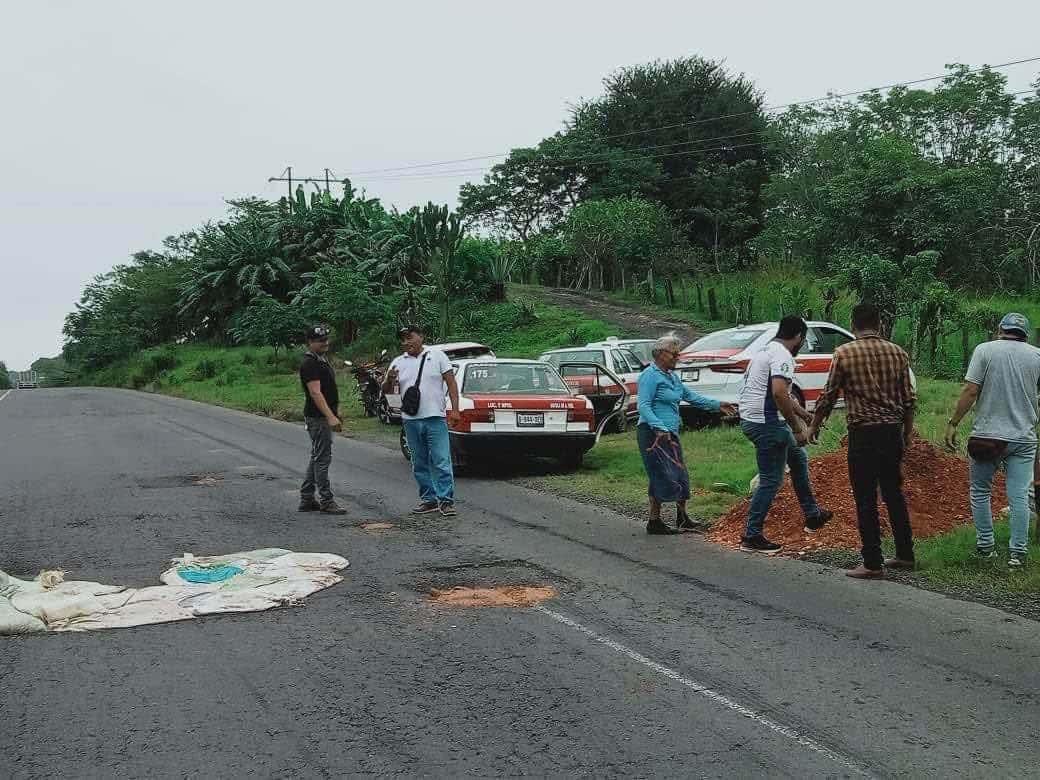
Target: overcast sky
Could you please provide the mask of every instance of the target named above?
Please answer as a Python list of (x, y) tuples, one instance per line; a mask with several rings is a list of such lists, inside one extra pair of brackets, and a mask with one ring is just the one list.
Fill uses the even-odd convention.
[[(773, 105), (942, 73), (945, 63), (991, 64), (1040, 55), (1040, 4), (1018, 0), (848, 3), (763, 0), (743, 3), (528, 0), (521, 3), (481, 2), (393, 3), (235, 1), (126, 2), (38, 1), (6, 5), (0, 63), (0, 357), (13, 370), (60, 351), (62, 322), (88, 280), (144, 248), (159, 248), (162, 238), (224, 215), (224, 199), (250, 195), (277, 197), (283, 190), (265, 180), (292, 164), (297, 174), (319, 175), (326, 166), (339, 173), (495, 153), (536, 142), (559, 127), (571, 102), (599, 94), (602, 76), (620, 66), (693, 54), (722, 59), (754, 80)], [(462, 178), (389, 179), (355, 175), (355, 185), (400, 207), (430, 200), (453, 203)], [(1006, 70), (1015, 89), (1026, 89), (1039, 69), (1034, 65)]]

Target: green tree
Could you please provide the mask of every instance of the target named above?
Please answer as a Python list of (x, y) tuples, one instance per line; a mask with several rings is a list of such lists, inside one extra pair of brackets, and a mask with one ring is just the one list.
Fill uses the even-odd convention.
[(465, 234), (459, 214), (450, 211), (446, 205), (438, 207), (429, 202), (421, 212), (417, 213), (413, 228), (413, 241), (424, 260), (439, 303), (439, 333), (442, 338), (449, 337), (451, 330), (453, 300), (459, 292), (461, 277), (458, 256)]
[(9, 372), (4, 361), (0, 361), (0, 390), (7, 390), (11, 388), (11, 384)]
[(292, 304), (312, 318), (325, 322), (337, 329), (342, 343), (349, 345), (355, 341), (364, 328), (377, 327), (379, 323), (388, 319), (388, 311), (385, 301), (376, 296), (377, 288), (363, 272), (345, 265), (322, 265), (310, 278), (307, 284), (296, 296)]
[(234, 317), (230, 332), (236, 343), (275, 347), (276, 352), (281, 347), (291, 347), (302, 344), (307, 327), (311, 324), (299, 307), (279, 301), (266, 294), (261, 294), (252, 300), (246, 307)]

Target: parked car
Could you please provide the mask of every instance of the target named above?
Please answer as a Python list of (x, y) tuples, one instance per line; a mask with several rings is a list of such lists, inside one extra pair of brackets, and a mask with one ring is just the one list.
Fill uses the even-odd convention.
[(652, 350), (656, 341), (655, 339), (621, 339), (615, 336), (611, 336), (600, 342), (591, 342), (585, 345), (588, 348), (604, 349), (615, 347), (620, 347), (633, 353), (642, 364), (644, 368), (653, 362)]
[[(554, 350), (542, 354), (539, 359), (558, 367), (564, 363), (587, 363), (601, 366), (620, 377), (629, 395), (625, 419), (619, 419), (616, 429), (623, 432), (627, 421), (638, 417), (638, 407), (637, 400), (639, 376), (645, 366), (643, 361), (627, 347), (609, 342), (602, 344)], [(567, 377), (568, 384), (581, 393), (595, 371), (591, 364), (584, 375), (573, 374)]]
[[(775, 338), (779, 325), (776, 321), (732, 328), (715, 332), (698, 339), (684, 349), (680, 357), (677, 369), (684, 384), (701, 394), (725, 402), (736, 404), (744, 381), (744, 375), (754, 354), (762, 350)], [(812, 321), (809, 325), (806, 343), (796, 360), (795, 377), (791, 392), (804, 407), (812, 411), (826, 384), (834, 351), (840, 346), (855, 339), (852, 333), (832, 323)], [(684, 406), (684, 418), (694, 414), (692, 407)]]
[[(430, 345), (429, 348), (441, 350), (451, 361), (455, 361), (480, 357), (495, 357), (494, 352), (488, 346), (475, 342), (453, 342), (441, 344)], [(401, 419), (401, 387), (395, 387), (393, 393), (381, 395), (378, 403), (377, 412), (380, 421), (386, 424), (399, 423)]]
[[(495, 358), (490, 356), (457, 361), (453, 364), (460, 388), (461, 421), (449, 429), (453, 461), (456, 466), (464, 466), (470, 462), (519, 457), (551, 457), (571, 468), (580, 465), (585, 453), (595, 445), (603, 427), (622, 411), (628, 395), (617, 377), (596, 366), (604, 376), (603, 388), (614, 387), (616, 391), (612, 397), (605, 393), (600, 396), (606, 403), (598, 413), (595, 399), (574, 393), (554, 366), (541, 361)], [(403, 429), (401, 435), (402, 454), (411, 459)]]

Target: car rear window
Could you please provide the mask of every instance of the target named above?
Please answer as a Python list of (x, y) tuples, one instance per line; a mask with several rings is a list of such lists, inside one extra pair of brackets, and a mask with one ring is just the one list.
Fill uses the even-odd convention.
[(485, 356), (492, 354), (491, 348), (480, 346), (482, 347), (472, 347), (452, 349), (447, 351), (446, 354), (451, 360), (462, 360)]
[(571, 391), (552, 367), (544, 365), (524, 364), (489, 364), (473, 364), (467, 367), (462, 389), (464, 393), (495, 394), (539, 394), (570, 395)]
[(707, 335), (689, 345), (683, 352), (713, 352), (721, 350), (744, 350), (765, 333), (766, 329), (747, 329), (723, 331)]
[(653, 348), (653, 342), (642, 342), (638, 343), (625, 344), (624, 347), (636, 355), (642, 363), (648, 364), (653, 362), (652, 350)]
[(551, 353), (543, 356), (543, 360), (557, 367), (562, 363), (577, 362), (595, 363), (601, 365), (605, 365), (605, 355), (603, 350), (571, 350), (571, 351)]

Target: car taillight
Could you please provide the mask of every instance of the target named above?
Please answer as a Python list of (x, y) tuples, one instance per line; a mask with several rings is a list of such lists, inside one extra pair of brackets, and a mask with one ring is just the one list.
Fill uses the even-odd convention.
[(454, 430), (462, 432), (469, 432), (473, 423), (495, 423), (495, 410), (486, 408), (484, 409), (471, 409), (463, 410), (460, 415), (460, 421)]
[(568, 410), (568, 415), (567, 419), (568, 423), (584, 422), (593, 423), (595, 415), (594, 410), (586, 408), (572, 408)]
[(749, 366), (750, 361), (746, 360), (736, 361), (736, 362), (710, 365), (706, 368), (714, 373), (734, 374), (744, 374)]

